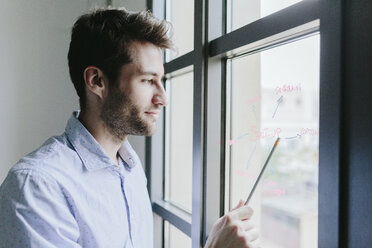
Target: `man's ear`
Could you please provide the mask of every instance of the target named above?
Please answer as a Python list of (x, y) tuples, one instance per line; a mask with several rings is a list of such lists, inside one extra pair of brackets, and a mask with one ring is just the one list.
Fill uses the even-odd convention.
[(86, 89), (96, 95), (101, 99), (104, 97), (107, 86), (104, 75), (100, 69), (94, 66), (90, 66), (84, 69), (84, 78)]

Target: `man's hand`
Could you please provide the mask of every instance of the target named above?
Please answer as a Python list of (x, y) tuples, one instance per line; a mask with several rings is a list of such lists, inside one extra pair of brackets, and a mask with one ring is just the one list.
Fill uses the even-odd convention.
[(218, 219), (214, 225), (212, 229), (206, 244), (204, 248), (259, 248), (258, 237), (258, 231), (251, 219), (253, 212), (252, 208), (244, 205), (244, 201), (240, 200), (239, 204), (232, 210), (224, 216)]

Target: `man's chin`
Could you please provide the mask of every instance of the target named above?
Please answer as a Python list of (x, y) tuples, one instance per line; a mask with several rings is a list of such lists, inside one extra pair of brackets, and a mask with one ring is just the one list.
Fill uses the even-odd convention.
[(157, 126), (155, 124), (154, 127), (150, 128), (149, 128), (148, 132), (143, 136), (151, 136), (155, 134), (157, 130)]
[(144, 130), (137, 132), (131, 134), (131, 135), (140, 136), (152, 136), (157, 130), (157, 128), (155, 124), (154, 126), (150, 126), (145, 130)]

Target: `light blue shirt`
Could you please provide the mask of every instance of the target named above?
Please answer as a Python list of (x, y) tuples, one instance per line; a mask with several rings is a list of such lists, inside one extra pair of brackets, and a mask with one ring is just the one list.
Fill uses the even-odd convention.
[(121, 248), (125, 247), (146, 248), (153, 247), (153, 220), (151, 207), (146, 186), (146, 178), (138, 156), (127, 141), (123, 142), (119, 152), (121, 158), (118, 166), (107, 155), (102, 148), (77, 118), (78, 114), (76, 111), (69, 120), (64, 134), (49, 139), (38, 149), (20, 160), (9, 172), (0, 189), (0, 246), (5, 248), (48, 247)]

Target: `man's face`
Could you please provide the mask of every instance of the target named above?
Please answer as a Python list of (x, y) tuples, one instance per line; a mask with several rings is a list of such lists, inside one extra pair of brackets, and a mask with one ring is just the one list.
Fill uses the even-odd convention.
[(156, 46), (147, 42), (138, 42), (136, 41), (131, 43), (131, 54), (133, 61), (123, 66), (120, 71), (118, 79), (119, 83), (117, 88), (110, 89), (104, 101), (101, 117), (109, 131), (117, 138), (123, 140), (128, 134), (135, 135), (152, 135), (156, 130), (156, 123), (162, 107), (167, 104), (167, 97), (161, 81), (164, 71), (161, 50)]

